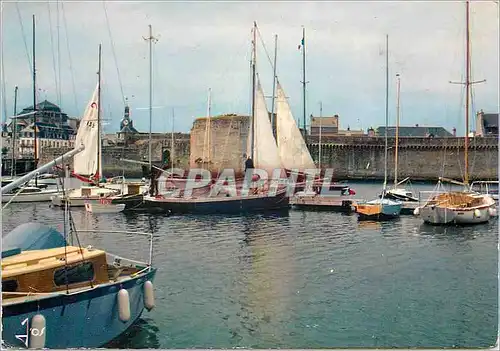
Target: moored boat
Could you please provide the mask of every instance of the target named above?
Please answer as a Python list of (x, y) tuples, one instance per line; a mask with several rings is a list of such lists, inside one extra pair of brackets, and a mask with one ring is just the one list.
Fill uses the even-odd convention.
[(400, 216), (402, 206), (401, 202), (383, 198), (381, 199), (375, 199), (370, 201), (364, 202), (359, 202), (354, 205), (359, 220), (389, 220), (397, 218)]
[(18, 227), (4, 237), (4, 248), (2, 252), (2, 312), (3, 340), (12, 347), (47, 348), (59, 349), (72, 348), (91, 348), (100, 347), (119, 336), (139, 318), (145, 308), (149, 310), (154, 307), (153, 282), (156, 271), (150, 264), (125, 259), (95, 248), (68, 245), (62, 234), (51, 228), (37, 223), (27, 223)]
[(85, 208), (87, 212), (92, 213), (117, 213), (122, 212), (125, 208), (125, 204), (112, 204), (110, 200), (106, 200), (108, 201), (101, 201), (98, 203), (94, 203), (88, 202), (85, 204)]
[(21, 186), (20, 188), (14, 189), (10, 192), (1, 195), (2, 203), (9, 203), (7, 202), (15, 203), (38, 202), (47, 202), (51, 201), (51, 198), (60, 194), (60, 190), (56, 189), (42, 189), (38, 187), (30, 186)]
[(425, 205), (416, 209), (415, 214), (421, 217), (425, 223), (438, 225), (455, 224), (476, 224), (488, 222), (490, 218), (496, 215), (495, 201), (491, 196), (469, 192), (461, 192), (457, 191), (438, 194), (430, 199)]

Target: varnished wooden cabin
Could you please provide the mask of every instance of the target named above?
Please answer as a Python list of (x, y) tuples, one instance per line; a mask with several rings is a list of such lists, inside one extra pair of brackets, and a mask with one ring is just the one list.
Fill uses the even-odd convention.
[(49, 249), (24, 251), (14, 249), (2, 253), (2, 293), (3, 303), (7, 303), (12, 299), (33, 294), (75, 291), (101, 284), (105, 284), (117, 281), (123, 278), (129, 277), (143, 268), (133, 265), (123, 266), (118, 263), (109, 264), (105, 251), (92, 248), (83, 248), (72, 246), (68, 246)]

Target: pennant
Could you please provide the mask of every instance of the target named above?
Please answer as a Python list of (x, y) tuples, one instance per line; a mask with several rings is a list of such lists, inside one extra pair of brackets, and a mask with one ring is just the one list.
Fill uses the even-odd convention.
[(302, 38), (301, 42), (302, 43), (298, 45), (298, 50), (300, 50), (302, 46), (303, 48), (304, 44), (304, 38)]

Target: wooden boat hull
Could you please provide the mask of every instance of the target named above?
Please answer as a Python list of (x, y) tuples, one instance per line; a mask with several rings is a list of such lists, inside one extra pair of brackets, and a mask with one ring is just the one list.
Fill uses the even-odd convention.
[[(26, 325), (22, 324), (25, 319), (31, 320), (34, 315), (41, 314), (45, 317), (46, 323), (45, 335), (46, 335), (45, 347), (51, 349), (82, 348), (94, 348), (101, 347), (119, 336), (138, 320), (144, 309), (144, 283), (149, 280), (153, 282), (156, 269), (152, 269), (151, 271), (126, 280), (96, 286), (92, 289), (70, 294), (44, 295), (35, 295), (28, 298), (23, 298), (21, 302), (3, 303), (2, 308), (3, 340), (8, 344), (16, 348), (26, 348), (22, 341), (17, 339), (15, 335), (26, 335)], [(128, 322), (123, 322), (118, 318), (117, 299), (117, 293), (122, 288), (128, 291), (130, 302), (130, 318)]]
[(363, 204), (356, 204), (355, 209), (359, 220), (372, 220), (376, 221), (383, 220), (389, 220), (397, 218), (400, 216), (402, 205), (400, 204), (387, 204), (379, 203), (375, 204), (365, 203)]
[(258, 195), (243, 197), (239, 196), (235, 197), (208, 197), (192, 199), (177, 198), (145, 197), (144, 201), (144, 205), (147, 209), (178, 214), (192, 213), (201, 214), (223, 214), (246, 213), (273, 211), (281, 211), (290, 209), (289, 198), (284, 190), (274, 196), (262, 195)]
[(52, 197), (61, 194), (60, 190), (54, 189), (49, 189), (47, 190), (42, 190), (41, 192), (31, 193), (21, 193), (16, 196), (13, 196), (16, 194), (2, 194), (1, 199), (2, 197), (2, 203), (7, 203), (14, 197), (14, 199), (10, 203), (18, 203), (41, 202), (50, 202)]

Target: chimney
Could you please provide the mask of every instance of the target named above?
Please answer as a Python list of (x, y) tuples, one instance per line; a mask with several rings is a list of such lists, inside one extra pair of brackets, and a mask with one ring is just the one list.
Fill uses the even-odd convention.
[(456, 137), (456, 130), (455, 126), (452, 130), (453, 133), (453, 137)]

